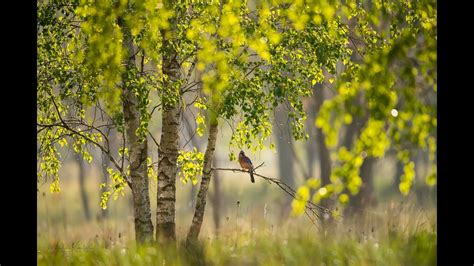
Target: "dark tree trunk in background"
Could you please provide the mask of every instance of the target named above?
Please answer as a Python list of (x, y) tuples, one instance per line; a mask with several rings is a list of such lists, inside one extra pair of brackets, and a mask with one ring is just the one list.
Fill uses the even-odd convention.
[[(316, 146), (317, 134), (313, 131), (317, 131), (314, 129), (310, 131), (308, 131), (309, 137), (307, 144), (305, 147), (306, 151), (307, 159), (307, 168), (308, 166), (307, 172), (310, 177), (314, 177), (314, 161), (320, 158), (316, 156), (316, 150), (317, 144)], [(314, 119), (311, 120), (314, 121)]]
[[(330, 183), (331, 167), (331, 163), (330, 154), (324, 140), (325, 136), (321, 128), (316, 128), (316, 137), (317, 145), (320, 161), (320, 173), (321, 183), (323, 186)], [(316, 91), (314, 92), (315, 102), (315, 109), (319, 111), (325, 99), (323, 86), (318, 86)]]
[[(291, 130), (289, 127), (288, 118), (288, 111), (281, 105), (276, 108), (275, 113), (275, 117), (273, 133), (277, 141), (276, 145), (277, 149), (278, 161), (279, 176), (282, 180), (285, 183), (292, 187), (295, 187), (294, 174), (294, 161), (292, 147), (293, 143), (292, 139)], [(280, 216), (282, 218), (287, 217), (290, 211), (291, 203), (292, 199), (290, 197), (286, 197), (284, 201)]]
[(308, 118), (306, 121), (306, 129), (308, 133), (309, 137), (305, 146), (307, 163), (307, 168), (308, 166), (307, 172), (309, 176), (313, 177), (314, 175), (313, 171), (314, 169), (313, 165), (315, 160), (320, 158), (316, 154), (317, 146), (317, 135), (316, 130), (315, 121), (318, 111), (316, 107), (316, 93), (315, 91), (309, 101), (307, 113), (308, 113)]
[(377, 204), (374, 194), (374, 188), (373, 171), (374, 165), (377, 159), (372, 157), (367, 157), (364, 161), (361, 167), (360, 171), (360, 175), (362, 179), (362, 184), (359, 193), (350, 201), (355, 209), (363, 209), (374, 206)]
[(425, 178), (429, 171), (428, 167), (429, 161), (429, 156), (428, 151), (419, 151), (416, 157), (415, 166), (415, 178), (413, 186), (413, 189), (416, 195), (417, 200), (420, 204), (424, 205), (429, 199), (429, 193), (430, 189), (425, 183)]
[(79, 177), (79, 184), (81, 199), (83, 207), (85, 217), (87, 221), (90, 221), (91, 215), (89, 206), (88, 197), (85, 185), (85, 168), (84, 161), (83, 157), (79, 154), (75, 153), (75, 159), (77, 160), (79, 171), (78, 175)]
[[(351, 150), (357, 133), (360, 129), (362, 126), (362, 119), (357, 117), (353, 117), (353, 122), (346, 127), (345, 135), (344, 136), (342, 142), (342, 146), (346, 147), (349, 150)], [(353, 197), (352, 196), (349, 202), (349, 208), (345, 208), (345, 215), (349, 215), (356, 214), (357, 212), (354, 201), (358, 200)]]
[(403, 164), (400, 160), (396, 159), (397, 160), (396, 165), (396, 170), (394, 178), (393, 188), (393, 192), (397, 194), (398, 195), (400, 195), (399, 185), (401, 180), (401, 175), (402, 177), (404, 170), (404, 166)]
[(275, 136), (277, 140), (277, 147), (278, 161), (279, 173), (280, 177), (284, 182), (294, 188), (294, 165), (292, 151), (292, 147), (293, 143), (291, 134), (288, 122), (288, 111), (281, 106), (279, 106), (275, 113), (275, 125), (274, 130)]
[(204, 156), (204, 166), (203, 173), (199, 190), (196, 203), (196, 207), (194, 215), (190, 229), (187, 236), (187, 242), (191, 242), (196, 241), (199, 235), (204, 216), (204, 214), (206, 203), (206, 199), (207, 193), (211, 179), (212, 175), (212, 170), (211, 170), (214, 154), (218, 130), (218, 125), (216, 120), (212, 119), (209, 128), (209, 136), (207, 145), (206, 150)]
[(358, 118), (354, 117), (353, 119), (353, 123), (347, 126), (345, 134), (343, 139), (342, 146), (346, 147), (349, 151), (351, 149), (354, 141), (354, 139), (361, 126), (360, 123), (362, 123)]
[(321, 183), (322, 185), (326, 185), (330, 183), (331, 169), (331, 165), (330, 154), (328, 149), (324, 141), (325, 136), (321, 129), (318, 128), (317, 133), (317, 139), (318, 149), (320, 160), (320, 171)]
[[(353, 206), (360, 208), (365, 207), (375, 206), (377, 203), (374, 193), (374, 182), (373, 178), (374, 172), (374, 165), (377, 159), (368, 155), (361, 166), (360, 171), (360, 176), (362, 180), (362, 184), (360, 190), (360, 192), (356, 195)], [(356, 132), (360, 133), (364, 126), (366, 126), (369, 119), (368, 110), (366, 110), (366, 115), (362, 118), (356, 119), (357, 123)]]
[[(360, 172), (360, 176), (362, 180), (362, 184), (360, 190), (358, 194), (350, 200), (350, 208), (345, 211), (349, 212), (352, 208), (352, 213), (356, 213), (358, 208), (360, 209), (375, 205), (377, 202), (374, 195), (373, 178), (373, 167), (376, 161), (376, 158), (366, 157), (361, 167)], [(342, 145), (346, 147), (349, 151), (353, 148), (354, 142), (356, 138), (360, 132), (367, 123), (369, 117), (367, 111), (364, 117), (353, 116), (353, 122), (347, 126), (345, 134)], [(360, 104), (360, 97), (352, 104)]]

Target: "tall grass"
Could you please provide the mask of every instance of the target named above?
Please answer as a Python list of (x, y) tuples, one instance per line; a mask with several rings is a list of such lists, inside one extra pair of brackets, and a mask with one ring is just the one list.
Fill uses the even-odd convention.
[[(93, 241), (79, 242), (67, 242), (59, 238), (54, 241), (39, 238), (38, 255), (38, 265), (436, 265), (436, 229), (435, 210), (423, 211), (410, 204), (390, 204), (371, 211), (362, 211), (357, 215), (336, 220), (330, 219), (315, 226), (303, 217), (289, 219), (285, 224), (273, 225), (261, 220), (251, 219), (247, 216), (231, 218), (218, 235), (202, 233), (199, 243), (189, 247), (178, 241), (175, 245), (163, 246), (157, 245), (145, 246), (136, 246), (130, 238), (125, 241), (120, 237), (111, 233), (102, 235)], [(183, 231), (178, 239), (184, 239)]]

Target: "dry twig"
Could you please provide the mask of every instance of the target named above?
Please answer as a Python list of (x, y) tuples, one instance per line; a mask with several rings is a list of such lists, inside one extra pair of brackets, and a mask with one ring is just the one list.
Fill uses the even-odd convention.
[[(335, 213), (329, 209), (318, 205), (310, 201), (306, 201), (305, 212), (312, 223), (316, 225), (316, 221), (321, 220), (324, 214), (330, 214), (341, 217), (343, 216)], [(254, 168), (254, 176), (257, 176), (265, 180), (278, 186), (282, 190), (289, 195), (294, 199), (299, 200), (304, 200), (296, 193), (295, 189), (294, 189), (285, 183), (280, 179), (274, 178), (269, 177), (255, 173), (255, 170), (263, 165), (263, 163), (258, 166)], [(235, 168), (216, 168), (214, 167), (210, 170), (217, 171), (224, 171), (241, 172), (248, 173), (248, 171), (246, 170)]]

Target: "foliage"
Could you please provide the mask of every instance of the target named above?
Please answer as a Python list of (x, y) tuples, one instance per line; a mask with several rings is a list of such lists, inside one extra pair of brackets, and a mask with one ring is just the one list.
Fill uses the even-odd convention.
[(107, 172), (112, 181), (112, 183), (107, 185), (108, 184), (102, 183), (99, 188), (104, 188), (108, 185), (108, 190), (105, 190), (102, 192), (100, 205), (102, 209), (107, 209), (107, 204), (110, 197), (111, 196), (113, 196), (114, 200), (117, 200), (119, 193), (123, 196), (125, 195), (125, 191), (124, 190), (127, 184), (125, 179), (124, 178), (119, 172), (115, 171), (111, 168), (107, 168)]
[[(140, 114), (140, 123), (136, 133), (140, 140), (144, 141), (148, 134), (148, 126), (152, 113), (149, 107), (151, 103), (150, 93), (160, 89), (163, 76), (154, 71), (145, 71), (144, 67), (152, 60), (159, 65), (160, 44), (161, 40), (159, 29), (166, 29), (169, 25), (170, 10), (165, 12), (155, 1), (100, 1), (96, 2), (84, 1), (68, 1), (55, 0), (38, 2), (38, 95), (37, 99), (38, 111), (39, 168), (38, 177), (53, 178), (52, 191), (59, 191), (59, 179), (60, 157), (63, 152), (58, 146), (65, 146), (69, 142), (73, 143), (75, 152), (80, 152), (89, 163), (93, 159), (89, 150), (92, 144), (113, 159), (115, 170), (120, 172), (121, 176), (127, 177), (128, 173), (123, 164), (129, 156), (124, 145), (119, 151), (119, 160), (112, 152), (107, 138), (109, 131), (115, 129), (124, 135), (124, 118), (122, 108), (122, 88), (127, 87), (137, 98), (137, 108)], [(137, 52), (141, 52), (141, 68), (133, 67), (124, 68), (123, 62), (134, 55), (127, 54), (127, 50), (123, 43), (130, 37), (136, 46)], [(101, 121), (112, 121), (112, 124), (100, 124)]]
[[(357, 195), (363, 182), (359, 174), (362, 165), (367, 157), (383, 157), (389, 148), (396, 150), (398, 157), (405, 165), (400, 191), (407, 195), (414, 181), (413, 152), (419, 148), (429, 150), (433, 170), (425, 180), (428, 185), (436, 185), (436, 16), (436, 0), (394, 2), (378, 1), (291, 1), (281, 0), (248, 2), (244, 1), (190, 1), (123, 0), (119, 1), (70, 1), (38, 1), (38, 107), (39, 177), (52, 178), (51, 191), (59, 191), (60, 147), (68, 143), (88, 161), (92, 160), (89, 148), (93, 144), (112, 157), (106, 135), (96, 124), (96, 111), (114, 122), (109, 127), (124, 133), (122, 90), (127, 87), (136, 97), (141, 121), (136, 133), (142, 142), (146, 138), (153, 111), (178, 103), (187, 110), (192, 104), (200, 110), (196, 118), (198, 136), (204, 136), (206, 116), (200, 111), (206, 110), (209, 123), (224, 121), (232, 128), (229, 159), (236, 160), (235, 152), (244, 148), (255, 151), (275, 146), (269, 140), (272, 130), (272, 112), (279, 104), (288, 109), (288, 121), (295, 140), (308, 140), (303, 124), (307, 117), (304, 107), (305, 98), (319, 92), (314, 86), (321, 83), (332, 88), (333, 97), (324, 103), (315, 122), (323, 131), (337, 165), (330, 178), (331, 183), (323, 187), (306, 185), (299, 189), (303, 202), (309, 200), (319, 201), (329, 197), (337, 198), (342, 205), (346, 204), (350, 195)], [(180, 156), (182, 181), (192, 180), (194, 184), (202, 168), (201, 153), (181, 151)], [(339, 141), (346, 127), (355, 123), (360, 127), (352, 147), (341, 146)], [(129, 155), (122, 151), (120, 160), (113, 160), (116, 173), (126, 179), (127, 171), (122, 165)], [(178, 78), (169, 75), (170, 67), (164, 64), (173, 55), (177, 62), (180, 74)], [(305, 206), (296, 202), (295, 206)]]
[[(347, 33), (344, 37), (354, 52), (350, 61), (342, 62), (341, 71), (335, 76), (334, 88), (335, 96), (324, 103), (315, 122), (316, 126), (322, 129), (326, 136), (326, 144), (333, 150), (332, 158), (336, 159), (336, 165), (331, 174), (331, 183), (316, 190), (312, 200), (317, 202), (325, 198), (338, 198), (342, 206), (348, 202), (347, 193), (354, 195), (358, 193), (363, 181), (358, 173), (366, 157), (383, 157), (388, 149), (397, 150), (397, 156), (405, 165), (399, 188), (403, 195), (407, 195), (414, 181), (414, 163), (411, 158), (421, 149), (428, 150), (432, 169), (425, 181), (430, 187), (436, 184), (436, 91), (436, 1), (416, 1), (394, 2), (375, 1), (371, 3), (358, 3), (349, 1), (336, 9), (334, 19), (346, 23), (345, 29)], [(361, 125), (354, 144), (350, 147), (341, 146), (339, 142), (343, 126), (356, 122)]]
[(185, 151), (180, 151), (177, 160), (178, 167), (180, 168), (179, 176), (181, 181), (186, 184), (190, 179), (193, 185), (195, 185), (198, 183), (198, 176), (202, 176), (204, 160), (204, 153), (198, 152), (196, 148), (193, 149), (195, 150), (187, 152)]

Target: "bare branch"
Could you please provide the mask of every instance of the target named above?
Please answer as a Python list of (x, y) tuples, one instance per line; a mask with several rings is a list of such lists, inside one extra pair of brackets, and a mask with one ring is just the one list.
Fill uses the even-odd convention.
[(252, 72), (262, 64), (260, 63), (259, 63), (255, 64), (255, 65), (249, 72), (245, 74), (244, 78), (245, 78), (252, 73), (254, 73)]
[(153, 141), (158, 148), (159, 149), (160, 149), (160, 145), (159, 144), (150, 131), (148, 129), (148, 132)]
[(253, 171), (257, 170), (259, 168), (264, 165), (264, 162), (262, 163), (253, 169)]
[(161, 107), (161, 103), (159, 104), (157, 104), (157, 105), (153, 107), (152, 111), (150, 113), (150, 118), (152, 116), (155, 110), (159, 107)]
[[(107, 149), (99, 143), (87, 136), (82, 133), (83, 131), (76, 130), (70, 127), (67, 122), (63, 119), (61, 115), (58, 107), (56, 103), (53, 95), (50, 95), (51, 98), (57, 114), (61, 122), (56, 125), (57, 126), (62, 127), (74, 134), (80, 136), (90, 142), (97, 146), (101, 151), (109, 157), (111, 161), (120, 172), (121, 172), (130, 188), (132, 187), (131, 184), (131, 180), (129, 180), (127, 176), (123, 170), (123, 166), (122, 168), (115, 159), (110, 153), (110, 148)], [(105, 135), (101, 131), (95, 128), (98, 131), (103, 135)], [(107, 144), (108, 146), (108, 140), (106, 137)]]
[[(342, 215), (336, 213), (324, 207), (318, 205), (311, 201), (307, 201), (305, 207), (305, 212), (310, 220), (314, 225), (316, 220), (321, 220), (323, 214), (331, 214), (337, 216), (342, 217)], [(294, 199), (299, 200), (303, 200), (296, 192), (294, 189), (282, 181), (281, 179), (273, 178), (254, 173), (254, 176), (257, 176), (267, 181), (276, 185), (286, 193)], [(248, 171), (246, 170), (235, 168), (214, 168), (214, 167), (210, 170), (217, 171), (227, 171), (248, 173)], [(255, 168), (255, 169), (263, 165), (263, 163)]]

